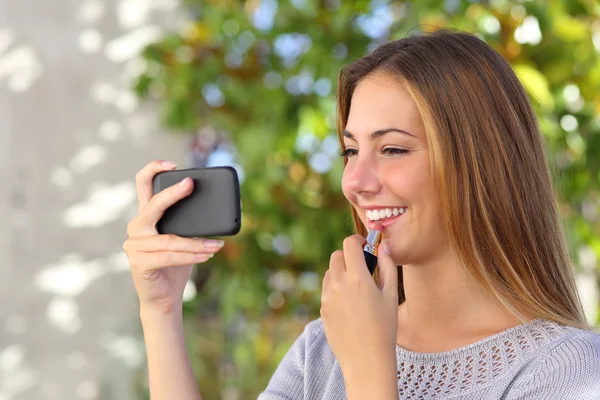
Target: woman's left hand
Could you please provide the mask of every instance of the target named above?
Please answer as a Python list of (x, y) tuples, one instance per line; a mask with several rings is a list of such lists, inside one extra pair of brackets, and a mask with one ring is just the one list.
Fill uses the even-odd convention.
[(327, 340), (339, 363), (345, 378), (352, 377), (376, 376), (380, 373), (392, 372), (396, 374), (396, 356), (395, 351), (398, 321), (398, 288), (397, 267), (381, 245), (378, 254), (378, 264), (381, 290), (376, 284), (369, 272), (364, 259), (363, 247), (366, 239), (356, 233), (343, 241), (343, 250), (335, 251), (331, 256), (329, 268), (323, 279), (321, 305), (320, 312)]

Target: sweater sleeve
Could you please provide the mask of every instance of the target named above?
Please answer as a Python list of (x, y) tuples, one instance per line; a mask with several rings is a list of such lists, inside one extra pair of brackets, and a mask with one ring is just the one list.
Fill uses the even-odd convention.
[(542, 359), (535, 363), (530, 372), (523, 375), (508, 393), (507, 400), (531, 400), (554, 399), (593, 400), (600, 399), (600, 335), (588, 332), (584, 332), (566, 339), (551, 349)]
[(276, 369), (268, 384), (267, 388), (259, 395), (258, 400), (300, 400), (304, 399), (305, 363), (308, 344), (310, 337), (310, 326), (315, 323), (313, 321), (306, 326), (301, 334), (292, 345)]

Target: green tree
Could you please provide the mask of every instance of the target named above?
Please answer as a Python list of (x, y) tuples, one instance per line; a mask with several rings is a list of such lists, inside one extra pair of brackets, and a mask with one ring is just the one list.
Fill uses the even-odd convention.
[(330, 255), (353, 230), (348, 207), (340, 188), (342, 167), (335, 131), (335, 89), (339, 68), (383, 41), (438, 28), (455, 28), (477, 34), (509, 61), (529, 92), (546, 138), (574, 260), (592, 264), (600, 252), (600, 220), (598, 216), (600, 177), (600, 59), (600, 6), (593, 0), (507, 1), (428, 0), (416, 2), (316, 0), (250, 0), (244, 1), (186, 0), (181, 7), (187, 19), (179, 31), (170, 33), (144, 50), (145, 69), (136, 80), (135, 91), (142, 98), (153, 98), (160, 106), (165, 127), (199, 137), (216, 134), (231, 141), (236, 150), (235, 161), (242, 171), (243, 227), (239, 235), (228, 239), (223, 252), (197, 270), (195, 281), (200, 293), (185, 308), (189, 342), (201, 389), (206, 398), (219, 398), (232, 390), (245, 399), (254, 399), (267, 383), (278, 362), (308, 320), (318, 317), (320, 304), (320, 283)]

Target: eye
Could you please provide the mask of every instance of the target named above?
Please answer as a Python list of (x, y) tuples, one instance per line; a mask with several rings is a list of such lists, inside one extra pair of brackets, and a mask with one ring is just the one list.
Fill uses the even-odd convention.
[[(392, 156), (397, 155), (408, 153), (408, 151), (409, 150), (398, 148), (389, 147), (382, 150), (382, 153), (388, 155)], [(342, 157), (350, 157), (355, 156), (358, 152), (358, 150), (349, 148), (351, 149), (347, 149), (340, 153), (341, 158)]]
[(404, 154), (408, 152), (409, 151), (405, 149), (388, 147), (382, 150), (382, 153), (390, 155), (393, 155)]
[(343, 151), (340, 154), (341, 157), (350, 157), (356, 155), (358, 151), (354, 149), (347, 149)]

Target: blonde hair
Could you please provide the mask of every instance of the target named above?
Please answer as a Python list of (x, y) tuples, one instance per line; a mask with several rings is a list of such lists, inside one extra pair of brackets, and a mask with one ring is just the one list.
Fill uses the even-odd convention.
[[(414, 101), (424, 122), (429, 148), (433, 184), (436, 189), (436, 206), (456, 254), (470, 275), (485, 289), (491, 293), (515, 316), (524, 310), (538, 317), (587, 329), (557, 208), (557, 204), (539, 127), (527, 95), (510, 66), (499, 54), (477, 37), (468, 33), (441, 31), (388, 42), (343, 68), (338, 78), (338, 136), (343, 149), (342, 132), (346, 125), (353, 91), (360, 80), (373, 73), (383, 73), (401, 81)], [(352, 215), (356, 232), (366, 237), (366, 230), (353, 208)], [(399, 302), (404, 301), (401, 267), (399, 267)]]

